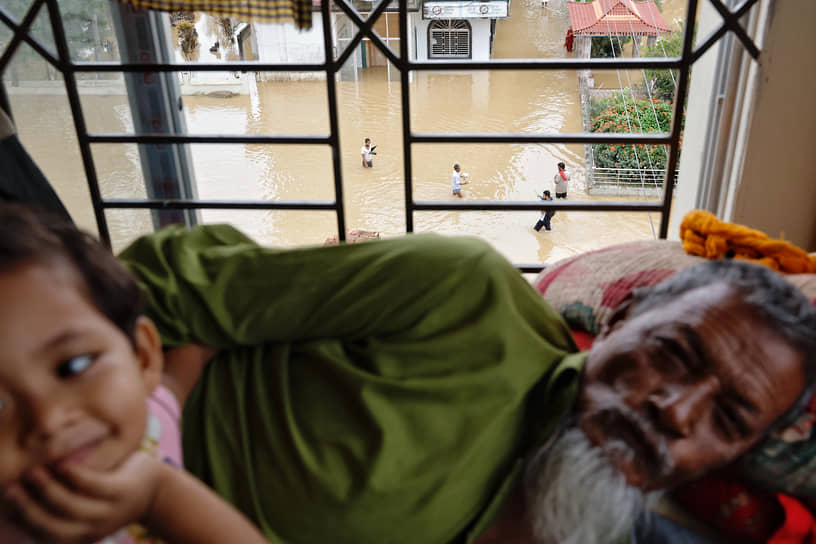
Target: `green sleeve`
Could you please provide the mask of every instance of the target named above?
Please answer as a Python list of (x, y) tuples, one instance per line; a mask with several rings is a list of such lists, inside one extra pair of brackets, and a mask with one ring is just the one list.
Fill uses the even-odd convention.
[(286, 250), (262, 248), (228, 225), (215, 225), (192, 228), (171, 227), (136, 240), (120, 257), (142, 284), (147, 296), (147, 314), (157, 323), (166, 346), (197, 342), (218, 348), (273, 342), (287, 342), (325, 338), (359, 339), (405, 333), (427, 337), (451, 328), (466, 326), (468, 319), (478, 319), (481, 303), (497, 294), (496, 277), (514, 284), (510, 289), (531, 289), (510, 264), (484, 242), (473, 238), (449, 238), (433, 235), (412, 235), (396, 239), (357, 244)]

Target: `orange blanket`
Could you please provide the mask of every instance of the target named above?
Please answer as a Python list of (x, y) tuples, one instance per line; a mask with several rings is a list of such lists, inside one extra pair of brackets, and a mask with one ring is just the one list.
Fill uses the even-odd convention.
[(816, 273), (816, 257), (808, 255), (805, 251), (786, 241), (772, 239), (762, 232), (740, 225), (721, 221), (709, 212), (701, 210), (693, 210), (684, 217), (680, 227), (680, 235), (685, 251), (689, 254), (701, 256), (708, 259), (733, 258), (761, 263), (779, 272), (795, 274), (802, 273)]

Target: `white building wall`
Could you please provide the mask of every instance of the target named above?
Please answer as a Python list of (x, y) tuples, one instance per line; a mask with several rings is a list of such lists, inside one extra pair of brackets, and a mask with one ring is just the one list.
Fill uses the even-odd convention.
[[(490, 59), (490, 19), (469, 19), (472, 31), (471, 39), (472, 37), (471, 52), (473, 61), (486, 61)], [(416, 51), (417, 51), (416, 61), (428, 61), (428, 30), (431, 20), (424, 20), (417, 16), (415, 28)]]
[(477, 61), (486, 61), (490, 59), (490, 29), (491, 25), (489, 19), (480, 19), (476, 20), (470, 20), (472, 31), (472, 60)]
[[(324, 52), (322, 14), (318, 12), (312, 12), (312, 28), (308, 30), (298, 30), (292, 22), (276, 23), (253, 23), (257, 44), (259, 61), (270, 63), (322, 63), (325, 57)], [(290, 72), (286, 74), (261, 74), (261, 79), (280, 77), (305, 79), (326, 77), (324, 73), (304, 72)]]
[(428, 27), (431, 21), (429, 20), (424, 20), (418, 17), (414, 28), (414, 36), (416, 47), (416, 61), (428, 61)]

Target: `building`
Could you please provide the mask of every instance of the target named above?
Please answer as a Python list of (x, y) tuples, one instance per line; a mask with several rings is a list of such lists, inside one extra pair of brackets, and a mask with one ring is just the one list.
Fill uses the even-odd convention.
[[(509, 0), (490, 0), (477, 3), (457, 0), (442, 0), (426, 1), (410, 0), (408, 4), (408, 49), (411, 59), (417, 61), (457, 59), (481, 61), (490, 60), (497, 19), (509, 17)], [(240, 27), (239, 41), (243, 60), (257, 60), (270, 63), (321, 63), (324, 59), (323, 26), (319, 0), (315, 0), (312, 29), (299, 31), (290, 23), (254, 23)], [(389, 67), (388, 58), (368, 37), (364, 37), (354, 52), (350, 54), (340, 73), (342, 79), (356, 79), (358, 70), (373, 67)], [(373, 29), (395, 55), (399, 56), (401, 36), (397, 4), (389, 5), (373, 25)], [(334, 59), (342, 56), (356, 34), (357, 26), (349, 15), (337, 8), (333, 8), (331, 27)], [(356, 0), (352, 3), (364, 20), (375, 6), (373, 2)], [(284, 76), (290, 78), (323, 77), (321, 73), (302, 73)]]
[(509, 0), (491, 0), (479, 2), (443, 0), (423, 1), (422, 18), (414, 27), (416, 49), (414, 58), (419, 61), (449, 59), (465, 59), (477, 61), (485, 61), (490, 59), (497, 20), (509, 17)]
[(589, 58), (591, 37), (629, 37), (633, 39), (633, 56), (639, 56), (640, 42), (643, 36), (647, 36), (647, 46), (653, 45), (657, 36), (671, 32), (670, 28), (653, 0), (595, 0), (591, 2), (581, 2), (571, 1), (567, 2), (572, 30), (575, 37), (577, 56)]

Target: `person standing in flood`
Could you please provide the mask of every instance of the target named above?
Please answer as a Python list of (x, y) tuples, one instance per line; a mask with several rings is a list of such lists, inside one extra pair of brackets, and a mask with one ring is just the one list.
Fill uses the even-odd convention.
[(564, 45), (565, 48), (568, 53), (573, 51), (574, 45), (574, 35), (572, 27), (569, 27), (566, 34)]
[(568, 184), (570, 177), (566, 170), (566, 165), (562, 162), (558, 162), (558, 173), (554, 177), (555, 197), (566, 199), (567, 197)]
[[(544, 227), (546, 231), (551, 231), (551, 218), (557, 213), (553, 210), (542, 210), (539, 219), (533, 228), (538, 232)], [(549, 190), (544, 190), (542, 195), (538, 198), (544, 201), (552, 201), (553, 199)]]
[(451, 180), (451, 184), (452, 194), (461, 198), (463, 197), (461, 190), (461, 185), (468, 184), (468, 175), (461, 172), (460, 166), (458, 163), (453, 165), (453, 171)]
[(372, 159), (373, 150), (370, 138), (365, 138), (364, 142), (364, 146), (362, 146), (361, 150), (362, 166), (365, 168), (373, 168), (373, 157)]

